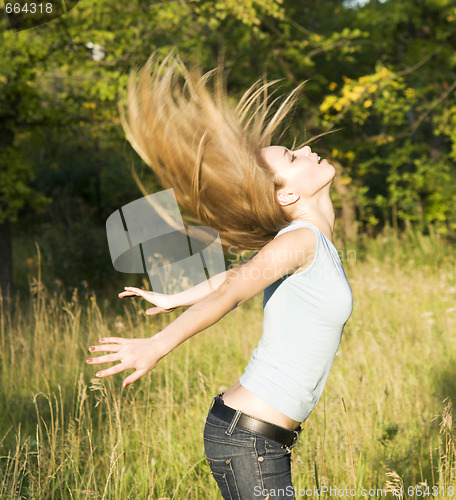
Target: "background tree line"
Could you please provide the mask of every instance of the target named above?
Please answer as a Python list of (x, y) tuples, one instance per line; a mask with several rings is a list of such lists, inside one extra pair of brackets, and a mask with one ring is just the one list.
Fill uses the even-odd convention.
[(130, 69), (140, 67), (154, 50), (164, 55), (174, 49), (189, 62), (211, 70), (222, 57), (227, 69), (229, 92), (235, 99), (258, 78), (281, 79), (278, 92), (285, 93), (304, 80), (308, 81), (283, 139), (291, 146), (294, 136), (299, 142), (325, 132), (333, 132), (319, 139), (314, 148), (333, 161), (338, 171), (334, 184), (334, 198), (341, 238), (355, 238), (363, 232), (373, 236), (389, 225), (399, 232), (411, 227), (423, 233), (432, 231), (454, 243), (456, 224), (456, 57), (456, 6), (449, 0), (372, 0), (366, 3), (338, 0), (180, 0), (157, 2), (133, 0), (127, 3), (99, 0), (93, 3), (80, 3), (65, 16), (34, 29), (12, 33), (3, 10), (0, 16), (0, 283), (4, 294), (15, 276), (16, 288), (21, 290), (40, 265), (46, 285), (61, 291), (83, 288), (100, 291), (107, 285), (124, 287), (127, 277), (113, 272), (106, 240), (105, 221), (120, 206), (142, 196), (133, 180), (130, 167), (134, 166), (151, 193), (160, 187), (125, 140), (118, 118), (118, 93), (125, 88)]

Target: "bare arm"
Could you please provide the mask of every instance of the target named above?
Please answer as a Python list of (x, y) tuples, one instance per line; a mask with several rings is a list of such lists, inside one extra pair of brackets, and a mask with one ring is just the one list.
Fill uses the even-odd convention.
[[(219, 288), (225, 281), (227, 277), (227, 272), (224, 271), (212, 277), (208, 280), (198, 284), (191, 288), (182, 292), (172, 295), (169, 298), (170, 307), (176, 308), (176, 307), (193, 305), (206, 297)], [(246, 261), (247, 263), (253, 256)]]
[(258, 293), (281, 277), (301, 266), (309, 265), (316, 249), (316, 238), (311, 228), (301, 228), (283, 234), (269, 243), (250, 260), (243, 265), (231, 270), (227, 271), (227, 278), (219, 288), (192, 306), (166, 327), (151, 338), (145, 339), (129, 339), (114, 337), (102, 339), (103, 345), (90, 347), (90, 351), (95, 352), (109, 351), (113, 353), (88, 360), (92, 364), (120, 361), (117, 365), (99, 372), (96, 376), (108, 376), (129, 369), (135, 369), (135, 372), (128, 376), (123, 383), (124, 388), (153, 369), (162, 358), (187, 339), (211, 326), (232, 310)]
[(195, 286), (176, 294), (164, 294), (156, 292), (144, 290), (136, 287), (125, 287), (125, 291), (118, 294), (120, 298), (131, 296), (140, 296), (156, 306), (146, 310), (146, 315), (152, 315), (164, 312), (168, 312), (178, 307), (190, 306), (203, 299), (220, 287), (226, 278), (226, 270)]
[(215, 323), (230, 311), (237, 306), (237, 302), (232, 295), (216, 290), (204, 299), (190, 307), (175, 320), (162, 330), (152, 337), (147, 339), (131, 339), (115, 337), (108, 337), (100, 340), (104, 345), (93, 346), (88, 349), (93, 352), (111, 351), (113, 354), (87, 359), (88, 363), (93, 364), (120, 361), (120, 363), (97, 373), (98, 378), (115, 374), (130, 368), (135, 368), (136, 371), (124, 380), (123, 388), (132, 383), (147, 373), (156, 366), (159, 360), (180, 344), (192, 336), (204, 330)]
[(152, 315), (164, 312), (169, 312), (178, 307), (182, 307), (189, 306), (201, 300), (220, 287), (224, 281), (226, 276), (226, 270), (207, 280), (202, 282), (195, 286), (176, 294), (166, 294), (145, 290), (135, 287), (124, 287), (124, 291), (119, 293), (120, 298), (131, 296), (140, 296), (156, 306), (146, 310), (146, 315)]
[(219, 288), (226, 278), (226, 271), (224, 271), (216, 275), (209, 279), (198, 284), (193, 287), (176, 294), (170, 296), (170, 301), (171, 307), (190, 306), (203, 299)]

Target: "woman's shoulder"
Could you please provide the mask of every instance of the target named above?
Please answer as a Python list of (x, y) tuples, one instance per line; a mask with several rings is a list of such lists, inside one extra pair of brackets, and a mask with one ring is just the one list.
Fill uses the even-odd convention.
[(320, 230), (316, 227), (316, 226), (309, 222), (297, 219), (291, 221), (288, 225), (279, 230), (275, 237), (276, 238), (282, 234), (286, 233), (286, 232), (302, 228), (308, 227), (312, 229), (313, 229), (318, 238)]

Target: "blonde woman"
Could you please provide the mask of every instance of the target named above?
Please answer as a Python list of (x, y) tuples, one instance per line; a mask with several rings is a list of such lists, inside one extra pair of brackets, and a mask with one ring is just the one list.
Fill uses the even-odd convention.
[(343, 329), (352, 311), (352, 293), (336, 249), (332, 242), (335, 216), (329, 190), (336, 171), (327, 160), (323, 160), (307, 145), (293, 151), (284, 146), (270, 145), (271, 138), (297, 99), (297, 88), (286, 98), (272, 117), (267, 92), (272, 83), (254, 84), (235, 107), (228, 98), (220, 69), (202, 76), (197, 70), (189, 70), (176, 56), (169, 56), (159, 66), (152, 56), (137, 77), (131, 75), (128, 87), (128, 120), (121, 106), (122, 123), (128, 139), (137, 152), (154, 171), (165, 188), (173, 187), (179, 205), (197, 221), (218, 230), (223, 244), (258, 251), (250, 260), (213, 278), (214, 291), (209, 293), (201, 286), (170, 296), (128, 287), (119, 296), (139, 295), (156, 306), (146, 312), (153, 315), (180, 306), (191, 306), (163, 330), (148, 339), (104, 338), (99, 345), (90, 347), (90, 351), (111, 353), (87, 360), (92, 364), (118, 362), (96, 374), (101, 378), (131, 369), (135, 370), (123, 382), (124, 387), (134, 382), (154, 368), (160, 360), (187, 339), (211, 326), (232, 310), (264, 290), (264, 314), (263, 335), (242, 376), (225, 392), (214, 397), (207, 416), (204, 437), (206, 458), (224, 499), (294, 498), (290, 462), (291, 449), (296, 445), (303, 423), (319, 400), (340, 342)]

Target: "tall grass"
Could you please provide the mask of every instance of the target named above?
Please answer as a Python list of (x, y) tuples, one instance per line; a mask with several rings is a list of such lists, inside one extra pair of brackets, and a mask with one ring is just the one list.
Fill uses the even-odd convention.
[[(75, 291), (70, 301), (46, 290), (39, 274), (30, 282), (30, 296), (7, 307), (0, 301), (0, 388), (0, 499), (216, 499), (220, 497), (204, 458), (202, 433), (207, 410), (213, 395), (225, 389), (241, 375), (262, 333), (261, 295), (231, 313), (214, 326), (185, 343), (160, 362), (153, 372), (125, 390), (121, 389), (122, 374), (102, 380), (93, 378), (96, 369), (85, 364), (89, 346), (105, 335), (149, 337), (178, 315), (147, 317), (142, 299), (123, 300), (121, 314), (110, 309), (108, 299), (93, 296), (86, 304)], [(360, 491), (372, 489), (370, 496), (379, 496), (383, 489), (389, 497), (412, 498), (429, 486), (433, 498), (451, 498), (451, 487), (456, 487), (456, 456), (452, 410), (456, 394), (456, 278), (454, 248), (434, 234), (423, 236), (410, 231), (398, 238), (388, 231), (374, 239), (337, 243), (354, 295), (354, 307), (322, 398), (304, 425), (299, 444), (293, 451), (292, 472), (299, 499), (305, 489), (319, 487), (323, 496), (352, 496), (367, 498)]]

